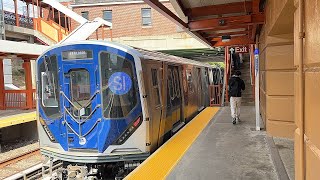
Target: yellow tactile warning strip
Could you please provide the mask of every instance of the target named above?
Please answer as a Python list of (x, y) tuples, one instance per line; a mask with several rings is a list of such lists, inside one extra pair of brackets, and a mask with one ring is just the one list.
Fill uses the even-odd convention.
[(36, 114), (35, 112), (31, 112), (29, 113), (25, 113), (14, 115), (9, 116), (0, 118), (0, 128), (2, 128), (15, 125), (24, 123), (34, 121), (36, 120)]
[(165, 179), (173, 169), (189, 148), (214, 116), (218, 112), (219, 108), (217, 107), (209, 107), (205, 109), (198, 115), (189, 123), (167, 142), (163, 145), (146, 160), (138, 167), (125, 178), (125, 180), (156, 180)]

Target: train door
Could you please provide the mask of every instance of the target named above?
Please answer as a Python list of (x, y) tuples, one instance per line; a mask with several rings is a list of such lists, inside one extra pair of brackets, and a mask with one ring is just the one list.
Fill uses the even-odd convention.
[(167, 75), (167, 104), (166, 115), (166, 119), (170, 119), (171, 123), (168, 127), (173, 133), (175, 132), (183, 125), (181, 112), (182, 104), (182, 95), (181, 88), (179, 71), (179, 67), (170, 65), (168, 66)]
[(197, 99), (198, 111), (201, 111), (203, 108), (203, 94), (202, 90), (203, 92), (202, 76), (201, 69), (199, 68), (197, 68), (197, 92), (198, 96)]
[(148, 100), (149, 108), (149, 112), (151, 113), (151, 117), (150, 122), (151, 122), (150, 133), (151, 147), (151, 151), (155, 150), (158, 146), (159, 142), (160, 131), (160, 127), (162, 118), (163, 111), (162, 94), (161, 92), (162, 88), (161, 88), (163, 83), (162, 80), (162, 63), (154, 62), (147, 62), (146, 60), (145, 65), (146, 67), (144, 71), (145, 73), (144, 77), (147, 85)]
[(98, 137), (90, 133), (92, 129), (96, 126), (96, 122), (98, 118), (96, 112), (93, 116), (93, 112), (99, 107), (96, 97), (99, 91), (97, 85), (98, 84), (96, 75), (98, 74), (97, 69), (97, 65), (94, 64), (94, 60), (90, 59), (86, 60), (82, 60), (81, 59), (82, 63), (76, 63), (77, 60), (73, 60), (63, 59), (62, 62), (63, 79), (62, 77), (63, 85), (63, 93), (61, 94), (63, 101), (64, 122), (66, 126), (67, 130), (68, 146), (69, 149), (78, 149), (82, 148), (91, 149), (97, 149), (97, 141), (91, 140), (87, 140), (87, 138)]
[(204, 107), (208, 107), (209, 105), (209, 81), (208, 72), (208, 68), (202, 68), (203, 82), (202, 80), (203, 88), (203, 92), (202, 90), (203, 98), (203, 103)]

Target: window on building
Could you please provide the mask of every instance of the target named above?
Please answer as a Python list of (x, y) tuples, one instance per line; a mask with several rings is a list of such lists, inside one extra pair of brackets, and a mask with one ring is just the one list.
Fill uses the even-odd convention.
[(150, 26), (152, 25), (151, 14), (151, 8), (143, 8), (141, 9), (142, 17), (142, 26)]
[(104, 10), (103, 13), (103, 19), (109, 22), (112, 22), (112, 10)]
[(85, 12), (81, 12), (82, 17), (86, 18), (84, 19), (89, 19), (89, 12), (87, 11), (83, 11)]

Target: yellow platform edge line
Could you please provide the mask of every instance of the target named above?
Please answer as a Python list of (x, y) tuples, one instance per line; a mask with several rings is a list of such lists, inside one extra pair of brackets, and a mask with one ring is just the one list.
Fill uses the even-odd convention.
[(125, 180), (145, 180), (149, 179), (156, 180), (165, 179), (170, 173), (184, 155), (189, 148), (207, 125), (212, 119), (218, 111), (220, 109), (217, 107), (207, 107), (182, 129), (168, 141), (163, 145), (139, 166), (126, 177)]
[(8, 127), (11, 126), (28, 122), (35, 121), (36, 119), (36, 112), (31, 112), (27, 113), (23, 113), (15, 115), (11, 115), (6, 117), (1, 117), (0, 120), (0, 128)]

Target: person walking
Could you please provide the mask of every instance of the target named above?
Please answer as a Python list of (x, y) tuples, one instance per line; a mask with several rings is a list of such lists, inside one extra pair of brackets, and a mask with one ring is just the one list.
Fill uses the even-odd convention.
[(241, 78), (241, 73), (240, 71), (236, 71), (234, 75), (233, 74), (229, 81), (229, 88), (230, 104), (232, 120), (232, 123), (235, 124), (240, 121), (240, 111), (241, 99), (242, 91), (245, 90), (245, 84), (243, 80)]

